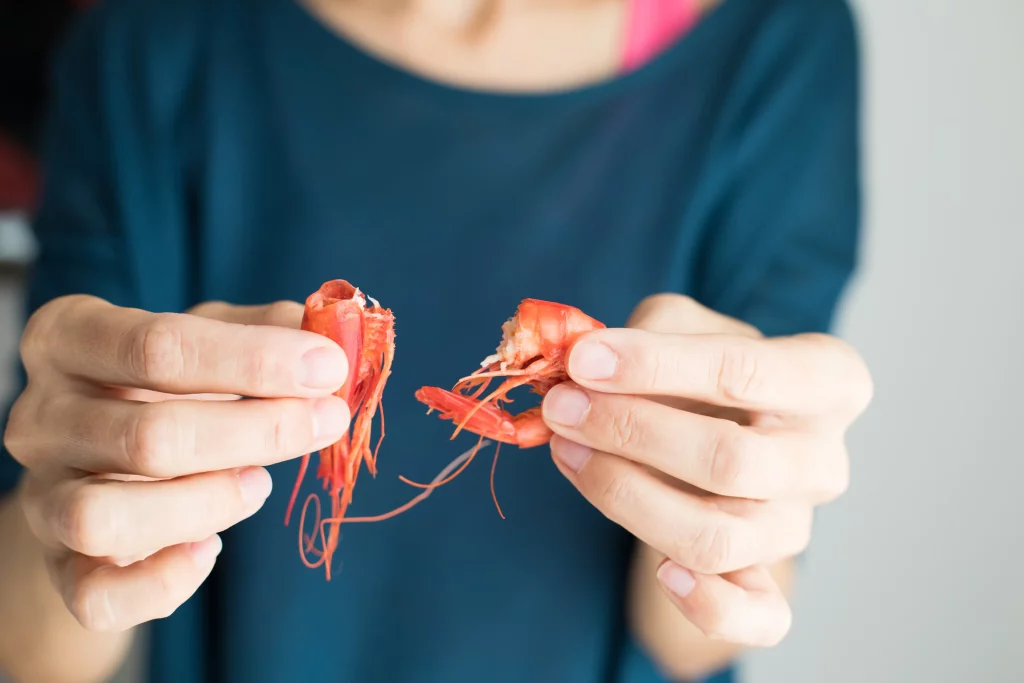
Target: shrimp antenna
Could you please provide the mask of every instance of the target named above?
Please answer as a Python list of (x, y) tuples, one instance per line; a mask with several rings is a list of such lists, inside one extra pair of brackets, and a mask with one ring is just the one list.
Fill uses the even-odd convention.
[(470, 449), (460, 455), (450, 463), (438, 474), (430, 485), (426, 486), (424, 491), (408, 502), (399, 507), (380, 515), (360, 517), (348, 517), (337, 520), (325, 520), (328, 522), (337, 524), (374, 522), (386, 520), (404, 512), (426, 499), (433, 491), (452, 471), (465, 466), (476, 454), (481, 449), (492, 444), (486, 440), (481, 440)]

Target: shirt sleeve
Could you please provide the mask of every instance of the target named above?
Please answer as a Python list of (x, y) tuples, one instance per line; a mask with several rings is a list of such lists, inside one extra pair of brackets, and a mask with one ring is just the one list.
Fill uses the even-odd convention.
[(739, 73), (719, 129), (715, 164), (724, 170), (709, 182), (704, 197), (707, 218), (694, 289), (697, 300), (717, 311), (752, 324), (768, 336), (830, 331), (839, 300), (856, 267), (860, 226), (859, 58), (854, 19), (846, 0), (794, 1), (767, 19)]
[[(31, 223), (40, 248), (26, 283), (25, 318), (51, 299), (70, 294), (90, 294), (121, 305), (137, 305), (137, 289), (131, 275), (124, 236), (115, 205), (114, 184), (108, 152), (111, 129), (101, 77), (100, 13), (89, 11), (75, 22), (57, 54), (52, 84), (54, 96), (47, 115), (43, 163), (44, 172), (40, 204)], [(4, 446), (0, 451), (0, 495), (12, 490), (20, 477), (21, 468)], [(26, 384), (24, 369), (18, 360), (12, 394), (3, 398), (3, 428), (14, 400)]]

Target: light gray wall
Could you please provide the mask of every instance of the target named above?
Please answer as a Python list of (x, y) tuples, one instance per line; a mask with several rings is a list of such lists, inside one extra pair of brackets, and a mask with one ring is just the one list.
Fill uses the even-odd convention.
[[(872, 408), (851, 433), (854, 483), (846, 498), (822, 511), (796, 596), (794, 631), (779, 648), (753, 654), (747, 667), (747, 683), (962, 683), (966, 681), (1024, 681), (1024, 450), (1020, 434), (1024, 418), (1024, 95), (1024, 0), (860, 0), (867, 72), (867, 235), (865, 265), (842, 317), (841, 333), (861, 349), (875, 373), (878, 395)], [(13, 353), (14, 288), (0, 281), (0, 357)]]
[(1024, 451), (1021, 434), (1024, 417), (1024, 116), (1024, 3), (1020, 0), (859, 0), (867, 69), (867, 239), (864, 270), (842, 317), (841, 333), (860, 349), (876, 374), (876, 403), (851, 433), (853, 481), (846, 498), (822, 510), (795, 601), (795, 623), (790, 636), (780, 647), (750, 657), (748, 683), (815, 683), (1024, 681)]

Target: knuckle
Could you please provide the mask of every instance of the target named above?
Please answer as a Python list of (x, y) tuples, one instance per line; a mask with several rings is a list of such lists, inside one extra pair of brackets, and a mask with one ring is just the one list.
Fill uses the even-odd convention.
[(806, 551), (810, 544), (813, 533), (813, 525), (814, 519), (812, 510), (808, 508), (799, 521), (796, 532), (795, 556)]
[(22, 333), (19, 352), (28, 370), (32, 370), (36, 366), (36, 362), (41, 356), (47, 340), (52, 338), (51, 330), (63, 316), (66, 309), (80, 299), (91, 298), (80, 295), (71, 295), (51, 300), (36, 309), (27, 320)]
[(190, 308), (186, 312), (190, 315), (206, 318), (215, 319), (221, 319), (230, 308), (229, 304), (220, 300), (209, 300), (200, 303)]
[(851, 401), (854, 412), (858, 414), (866, 410), (873, 400), (875, 393), (875, 386), (872, 374), (865, 361), (850, 349), (852, 370), (849, 372), (854, 381), (849, 382), (851, 389)]
[(268, 393), (273, 383), (272, 377), (276, 369), (276, 362), (271, 352), (267, 349), (257, 348), (244, 356), (240, 369), (242, 382), (255, 394), (261, 396)]
[(281, 300), (269, 304), (266, 309), (265, 318), (266, 324), (285, 327), (299, 327), (301, 320), (303, 310), (301, 305), (294, 301)]
[(116, 536), (116, 518), (107, 504), (101, 491), (94, 487), (86, 485), (75, 490), (66, 502), (61, 521), (65, 541), (70, 548), (85, 555), (95, 557), (107, 555)]
[(726, 427), (712, 431), (707, 458), (708, 480), (718, 493), (738, 495), (747, 492), (752, 451), (754, 446), (752, 437), (740, 427)]
[(165, 619), (173, 616), (180, 604), (180, 602), (168, 597), (165, 597), (157, 603), (157, 605), (153, 612), (152, 619)]
[(158, 315), (154, 320), (133, 331), (130, 344), (129, 361), (135, 374), (155, 384), (165, 385), (177, 383), (188, 374), (190, 363), (184, 339), (174, 315)]
[(851, 485), (851, 474), (849, 464), (845, 459), (836, 478), (835, 483), (830, 494), (829, 501), (833, 501), (844, 496), (848, 492)]
[(682, 322), (691, 320), (697, 315), (706, 310), (697, 300), (690, 296), (679, 294), (666, 294), (661, 296), (659, 302), (669, 322), (673, 323), (676, 327)]
[(663, 312), (668, 319), (675, 319), (684, 318), (693, 313), (703, 308), (695, 299), (687, 295), (668, 292), (670, 293), (658, 293), (647, 298), (648, 305), (652, 308)]
[(666, 377), (666, 373), (664, 352), (661, 348), (652, 353), (647, 354), (644, 365), (646, 365), (641, 374), (642, 378), (641, 383), (645, 392), (650, 393), (656, 393), (663, 384)]
[(848, 408), (851, 413), (858, 414), (864, 411), (873, 399), (875, 391), (874, 381), (867, 363), (854, 347), (844, 340), (834, 336), (820, 333), (808, 333), (801, 337), (819, 352), (815, 356), (818, 365), (812, 369), (814, 373), (824, 377), (829, 377), (836, 385), (844, 388), (843, 397), (843, 406)]
[(709, 363), (713, 382), (719, 392), (728, 399), (736, 401), (746, 401), (759, 394), (764, 384), (762, 370), (753, 346), (737, 339), (724, 347)]
[(135, 419), (128, 427), (124, 448), (127, 459), (135, 473), (156, 478), (160, 478), (172, 475), (172, 463), (176, 454), (180, 453), (183, 439), (182, 428), (179, 424), (174, 411), (168, 404), (154, 403), (137, 406)]
[(839, 456), (835, 458), (836, 462), (830, 467), (830, 476), (825, 487), (821, 494), (822, 502), (831, 502), (843, 496), (848, 491), (851, 481), (851, 470), (847, 450), (844, 444), (839, 446)]
[(700, 306), (695, 300), (688, 296), (674, 293), (658, 293), (647, 297), (638, 304), (626, 325), (651, 331), (671, 333), (685, 329), (686, 322)]
[(681, 366), (682, 360), (677, 350), (671, 347), (662, 345), (654, 348), (644, 355), (644, 367), (641, 374), (643, 378), (641, 382), (646, 393), (653, 394), (672, 393), (677, 387), (681, 377), (685, 376), (685, 372)]
[(642, 418), (639, 409), (626, 405), (617, 410), (613, 411), (610, 416), (609, 425), (611, 439), (614, 446), (618, 450), (631, 452), (641, 447), (645, 438)]
[(614, 511), (628, 509), (636, 505), (638, 493), (634, 479), (627, 474), (620, 474), (611, 477), (605, 486), (600, 496), (602, 507), (608, 512), (610, 516), (614, 516)]
[(694, 539), (683, 538), (681, 542), (682, 546), (678, 551), (680, 557), (689, 558), (688, 566), (699, 573), (717, 575), (733, 569), (732, 564), (735, 552), (734, 548), (735, 540), (732, 531), (719, 524), (711, 524), (701, 528)]
[(266, 452), (278, 455), (290, 455), (308, 445), (313, 440), (313, 418), (307, 405), (299, 402), (287, 401), (275, 406), (267, 435)]
[(726, 329), (722, 331), (746, 337), (753, 339), (764, 339), (764, 335), (761, 330), (753, 325), (739, 319), (724, 317)]
[(21, 336), (19, 353), (27, 369), (32, 370), (35, 366), (41, 346), (40, 341), (47, 337), (43, 331), (49, 325), (49, 311), (48, 307), (52, 306), (52, 302), (45, 305), (30, 316), (26, 322)]
[(30, 408), (31, 400), (27, 389), (12, 405), (8, 415), (8, 421), (4, 431), (3, 440), (4, 446), (17, 461), (24, 465), (34, 439), (30, 416), (34, 411)]

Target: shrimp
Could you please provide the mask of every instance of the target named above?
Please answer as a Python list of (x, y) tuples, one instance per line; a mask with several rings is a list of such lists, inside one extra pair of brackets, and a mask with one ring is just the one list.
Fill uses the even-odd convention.
[[(331, 574), (331, 559), (337, 546), (339, 525), (346, 515), (361, 467), (364, 461), (372, 477), (377, 475), (377, 454), (384, 437), (383, 392), (390, 373), (395, 351), (394, 315), (345, 280), (330, 280), (307, 298), (301, 328), (328, 337), (342, 348), (348, 361), (349, 375), (342, 386), (335, 394), (349, 405), (353, 418), (349, 428), (339, 441), (321, 450), (317, 475), (331, 497), (331, 516), (319, 521), (320, 502), (316, 494), (310, 494), (303, 507), (299, 538), (300, 553), (304, 564), (312, 569), (325, 564), (328, 581)], [(317, 531), (304, 540), (302, 530), (307, 509), (314, 500), (317, 508), (316, 524), (322, 545), (317, 562), (310, 562), (306, 553), (313, 548)], [(297, 478), (286, 510), (285, 525), (289, 524), (292, 511), (309, 463), (310, 453), (302, 457)], [(375, 448), (370, 451), (371, 424), (379, 407), (381, 412), (381, 433)], [(331, 526), (330, 537), (325, 539), (324, 528)]]
[[(509, 443), (521, 448), (530, 448), (548, 444), (553, 434), (543, 420), (539, 405), (516, 415), (501, 408), (501, 403), (512, 402), (507, 393), (519, 386), (530, 386), (534, 393), (544, 396), (554, 386), (569, 379), (564, 363), (568, 352), (580, 335), (606, 326), (575, 307), (529, 298), (521, 302), (515, 315), (502, 326), (503, 338), (495, 353), (484, 359), (479, 369), (458, 381), (451, 391), (427, 385), (416, 391), (415, 398), (428, 406), (428, 415), (437, 409), (440, 418), (457, 424), (452, 440), (464, 429), (481, 437), (477, 446), (454, 473), (430, 484), (420, 484), (401, 477), (404, 482), (415, 487), (432, 489), (454, 479), (468, 466), (486, 438), (498, 443), (491, 469), (491, 493), (499, 513), (504, 518), (494, 490), (494, 475), (501, 443)], [(505, 378), (497, 388), (482, 398), (484, 391), (493, 378)]]
[[(301, 328), (328, 337), (342, 348), (348, 361), (349, 375), (335, 395), (347, 402), (353, 417), (349, 428), (339, 441), (319, 451), (318, 477), (331, 497), (331, 515), (322, 519), (320, 498), (315, 494), (309, 494), (302, 509), (299, 533), (299, 550), (302, 561), (309, 569), (325, 565), (327, 580), (331, 580), (331, 562), (337, 547), (341, 524), (384, 521), (407, 511), (427, 498), (438, 483), (490, 442), (482, 441), (444, 468), (424, 491), (406, 503), (385, 513), (369, 516), (347, 517), (356, 482), (363, 462), (373, 478), (377, 476), (377, 457), (384, 435), (383, 392), (391, 371), (395, 350), (394, 315), (345, 280), (331, 280), (307, 298)], [(308, 453), (302, 459), (285, 515), (285, 526), (289, 524), (295, 503), (307, 470), (310, 457)], [(369, 449), (372, 422), (379, 407), (381, 418), (380, 435), (374, 450)], [(311, 504), (315, 507), (313, 533), (305, 536), (305, 518)], [(315, 561), (308, 559), (309, 552), (320, 557)], [(321, 548), (314, 547), (319, 537)]]

